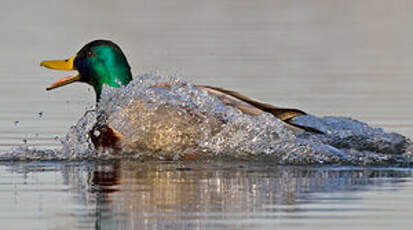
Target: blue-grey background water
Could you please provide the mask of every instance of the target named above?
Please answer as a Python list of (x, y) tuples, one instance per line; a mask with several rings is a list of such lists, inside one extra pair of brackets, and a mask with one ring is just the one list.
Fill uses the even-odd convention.
[[(401, 133), (409, 137), (413, 137), (412, 118), (413, 34), (413, 4), (409, 1), (314, 1), (241, 1), (87, 1), (45, 1), (39, 2), (3, 1), (0, 10), (0, 27), (2, 32), (0, 47), (0, 106), (0, 152), (25, 143), (48, 149), (60, 146), (55, 137), (62, 137), (87, 109), (94, 107), (94, 94), (87, 85), (77, 84), (49, 92), (44, 91), (47, 85), (68, 73), (44, 70), (38, 66), (42, 59), (65, 58), (74, 55), (83, 44), (94, 39), (103, 38), (114, 40), (123, 48), (135, 74), (157, 71), (177, 73), (187, 80), (236, 90), (272, 104), (299, 108), (316, 115), (339, 115), (352, 117), (374, 126)], [(4, 162), (0, 167), (0, 223), (8, 228), (53, 229), (92, 228), (161, 229), (261, 229), (285, 228), (294, 229), (347, 228), (368, 229), (408, 228), (412, 220), (413, 186), (411, 169), (396, 168), (308, 167), (277, 166), (270, 164), (240, 162), (236, 163), (96, 162)]]

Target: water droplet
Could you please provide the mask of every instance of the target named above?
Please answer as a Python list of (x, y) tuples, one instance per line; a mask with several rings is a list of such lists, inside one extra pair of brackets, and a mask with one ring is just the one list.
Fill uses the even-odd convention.
[(40, 119), (41, 118), (42, 118), (44, 113), (42, 111), (38, 113)]
[(116, 77), (115, 81), (119, 86), (123, 87), (124, 86), (121, 81), (117, 78)]
[(94, 130), (93, 134), (95, 137), (99, 137), (100, 135), (100, 131), (98, 130)]
[(14, 121), (14, 126), (17, 126), (15, 127), (19, 126), (20, 122), (21, 121)]
[(27, 139), (23, 139), (24, 144), (27, 144)]

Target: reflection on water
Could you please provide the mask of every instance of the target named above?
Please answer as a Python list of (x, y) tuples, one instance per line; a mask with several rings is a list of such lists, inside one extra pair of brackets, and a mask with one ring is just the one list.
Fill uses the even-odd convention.
[[(116, 161), (112, 162), (68, 163), (18, 163), (1, 166), (2, 184), (6, 185), (2, 190), (2, 199), (9, 197), (1, 214), (2, 222), (17, 224), (12, 220), (24, 216), (28, 219), (39, 217), (42, 223), (31, 227), (45, 226), (66, 227), (93, 227), (107, 229), (119, 228), (124, 229), (201, 229), (214, 228), (237, 229), (243, 226), (266, 229), (276, 225), (292, 228), (303, 227), (315, 229), (328, 223), (343, 223), (342, 227), (361, 226), (367, 223), (382, 224), (382, 220), (375, 220), (376, 216), (384, 215), (388, 218), (395, 218), (388, 223), (405, 224), (400, 221), (413, 214), (413, 208), (402, 200), (413, 197), (405, 191), (413, 188), (412, 173), (411, 169), (373, 168), (290, 167), (241, 162), (233, 163), (215, 163), (195, 162), (189, 163)], [(26, 220), (18, 223), (20, 227), (24, 227), (31, 222)], [(29, 191), (32, 193), (27, 200), (21, 198)], [(11, 179), (14, 183), (5, 183)], [(396, 204), (398, 209), (392, 210)]]

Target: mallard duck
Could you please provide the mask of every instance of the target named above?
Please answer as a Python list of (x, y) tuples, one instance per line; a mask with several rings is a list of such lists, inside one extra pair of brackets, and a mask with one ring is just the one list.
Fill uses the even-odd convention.
[[(119, 88), (127, 85), (132, 79), (131, 69), (125, 56), (120, 47), (112, 41), (106, 40), (95, 40), (85, 45), (75, 56), (62, 60), (52, 60), (42, 61), (40, 65), (51, 69), (72, 71), (76, 70), (78, 74), (63, 78), (48, 86), (46, 90), (51, 90), (75, 82), (83, 82), (91, 85), (96, 93), (96, 102), (101, 99), (102, 89), (105, 84), (111, 87)], [(245, 114), (256, 116), (265, 113), (269, 113), (281, 120), (286, 126), (294, 130), (302, 130), (320, 133), (320, 131), (310, 127), (304, 127), (293, 123), (292, 119), (298, 116), (307, 114), (299, 109), (277, 107), (254, 99), (241, 94), (237, 92), (217, 87), (205, 85), (193, 85), (198, 89), (206, 92), (217, 97), (224, 105), (235, 107)], [(115, 130), (111, 127), (100, 127), (100, 137), (94, 140), (95, 145), (120, 146), (115, 143), (128, 138), (119, 130)], [(175, 126), (178, 130), (180, 128), (188, 129), (188, 124), (192, 123), (190, 118), (180, 118), (180, 121), (175, 121)], [(165, 119), (169, 116), (173, 116), (174, 112), (168, 111), (169, 108), (162, 108), (157, 114)], [(163, 144), (156, 144), (148, 149), (162, 149), (168, 141), (162, 140), (154, 141), (152, 138), (150, 142), (158, 142)], [(152, 87), (160, 87), (169, 88), (168, 83), (155, 85)], [(177, 139), (176, 134), (170, 134), (169, 139)], [(130, 143), (126, 144), (132, 148), (136, 145), (136, 139), (133, 144)], [(168, 126), (169, 120), (160, 126)], [(145, 146), (151, 146), (145, 138)], [(142, 106), (136, 106), (136, 110), (143, 109)], [(160, 132), (159, 127), (152, 132)], [(187, 143), (192, 141), (182, 141)], [(140, 122), (135, 124), (142, 125)]]

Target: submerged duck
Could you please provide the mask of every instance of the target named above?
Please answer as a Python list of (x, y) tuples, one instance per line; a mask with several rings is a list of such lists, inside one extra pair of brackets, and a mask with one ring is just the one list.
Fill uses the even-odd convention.
[[(104, 85), (116, 88), (120, 88), (127, 85), (133, 80), (130, 66), (124, 54), (118, 45), (111, 41), (107, 40), (95, 40), (85, 45), (75, 56), (62, 60), (52, 60), (42, 61), (40, 65), (51, 69), (72, 71), (73, 70), (78, 72), (76, 75), (65, 77), (48, 86), (46, 90), (51, 90), (75, 82), (83, 82), (91, 85), (96, 93), (96, 101), (99, 102)], [(189, 115), (185, 117), (170, 107), (159, 108), (152, 116), (159, 116), (158, 122), (162, 123), (153, 127), (148, 136), (152, 135), (152, 138), (142, 137), (142, 134), (132, 140), (129, 134), (114, 128), (107, 124), (99, 127), (99, 133), (98, 137), (92, 137), (94, 144), (98, 146), (107, 146), (121, 148), (127, 146), (131, 149), (143, 146), (147, 149), (154, 150), (165, 149), (169, 145), (176, 144), (176, 140), (180, 138), (184, 144), (192, 143), (199, 133), (191, 129), (190, 125), (194, 118)], [(216, 97), (224, 104), (236, 108), (243, 113), (253, 116), (257, 116), (264, 113), (269, 113), (282, 121), (285, 126), (295, 131), (300, 130), (308, 131), (316, 133), (323, 133), (316, 129), (309, 127), (305, 127), (294, 123), (293, 118), (307, 114), (299, 109), (277, 107), (251, 98), (234, 91), (212, 86), (204, 85), (194, 85), (196, 88)], [(138, 102), (126, 109), (128, 117), (145, 109)], [(145, 125), (143, 119), (136, 119), (132, 125), (137, 127)], [(171, 87), (167, 84), (169, 83), (152, 85), (153, 88), (160, 87), (167, 89)], [(172, 121), (174, 130), (169, 127), (173, 116), (178, 118)]]

